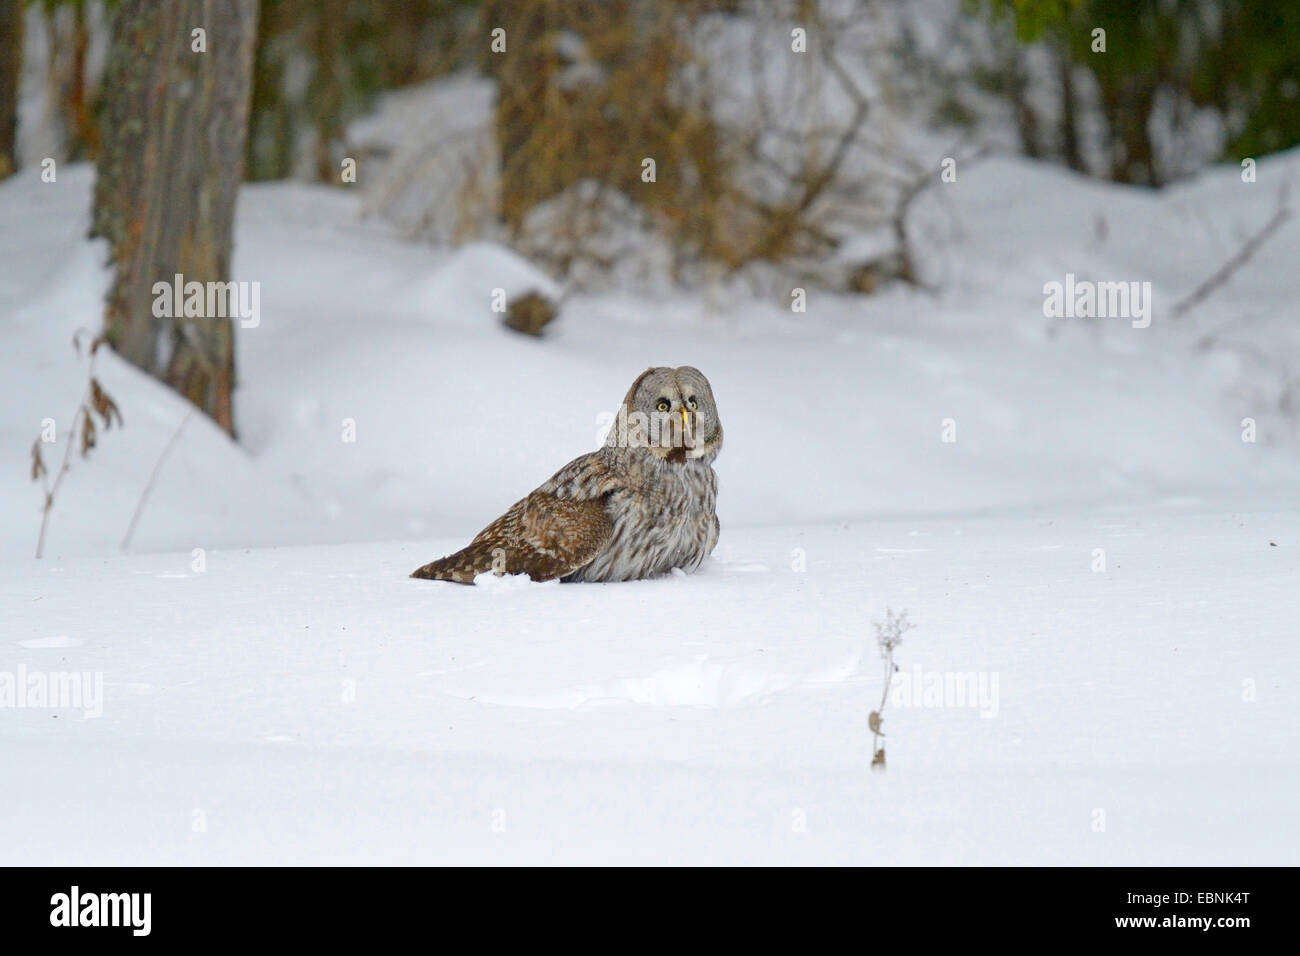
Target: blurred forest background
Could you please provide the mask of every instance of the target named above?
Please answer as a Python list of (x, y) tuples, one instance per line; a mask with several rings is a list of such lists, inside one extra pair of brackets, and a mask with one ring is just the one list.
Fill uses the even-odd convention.
[[(908, 229), (908, 204), (936, 178), (941, 160), (970, 161), (989, 151), (1016, 152), (1105, 180), (1159, 188), (1210, 164), (1252, 158), (1300, 144), (1300, 4), (1288, 0), (378, 0), (0, 0), (0, 179), (54, 160), (97, 164), (93, 233), (108, 240), (117, 276), (106, 307), (104, 335), (115, 350), (190, 398), (233, 435), (234, 327), (222, 315), (163, 320), (151, 314), (153, 282), (177, 273), (202, 281), (229, 280), (235, 194), (241, 181), (292, 179), (363, 191), (365, 215), (385, 219), (412, 241), (448, 246), (485, 238), (506, 243), (571, 289), (663, 280), (682, 285), (732, 281), (788, 290), (793, 283), (867, 295), (892, 281), (926, 285)], [(515, 328), (537, 333), (557, 306), (540, 300), (511, 316)]]

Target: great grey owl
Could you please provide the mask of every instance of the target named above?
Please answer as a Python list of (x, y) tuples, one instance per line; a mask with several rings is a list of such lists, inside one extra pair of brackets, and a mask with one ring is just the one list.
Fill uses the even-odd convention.
[(411, 577), (470, 583), (481, 573), (526, 574), (535, 581), (550, 580), (608, 582), (650, 577), (677, 568), (693, 572), (713, 549), (720, 533), (716, 511), (717, 477), (712, 465), (722, 446), (723, 434), (710, 383), (697, 368), (652, 367), (639, 375), (627, 393), (602, 448), (575, 459), (481, 531), (466, 548), (418, 568)]

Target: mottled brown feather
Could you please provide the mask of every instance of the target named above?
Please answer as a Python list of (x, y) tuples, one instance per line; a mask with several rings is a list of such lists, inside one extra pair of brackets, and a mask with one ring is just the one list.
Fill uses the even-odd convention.
[(507, 574), (526, 574), (536, 582), (565, 577), (586, 565), (607, 541), (613, 526), (603, 499), (576, 500), (558, 497), (547, 491), (537, 490), (511, 507), (506, 513), (480, 532), (468, 546), (453, 554), (426, 564), (412, 573), (411, 577), (472, 584), (476, 575), (497, 570)]

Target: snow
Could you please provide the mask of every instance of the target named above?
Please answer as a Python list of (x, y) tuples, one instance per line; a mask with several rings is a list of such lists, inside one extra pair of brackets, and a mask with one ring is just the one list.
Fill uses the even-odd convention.
[[(103, 671), (106, 697), (102, 718), (30, 708), (5, 713), (7, 813), (0, 828), (7, 861), (82, 863), (388, 862), (1005, 863), (1293, 863), (1296, 831), (1293, 590), (1300, 539), (1293, 516), (1268, 512), (1230, 517), (1172, 510), (1152, 516), (895, 520), (735, 531), (703, 573), (611, 587), (498, 581), (486, 588), (431, 585), (404, 576), (440, 542), (211, 552), (205, 573), (192, 573), (188, 554), (25, 564), (4, 577), (4, 606), (36, 606), (28, 633), (81, 636), (83, 643), (23, 651), (28, 666)], [(997, 710), (886, 706), (889, 770), (871, 773), (865, 719), (881, 693), (881, 668), (866, 622), (887, 600), (907, 605), (918, 624), (898, 651), (908, 668), (997, 674)], [(1107, 548), (1110, 571), (1090, 570), (1091, 547)], [(1242, 680), (1258, 681), (1258, 702), (1242, 703)], [(807, 550), (807, 572), (791, 571), (792, 548)], [(1105, 810), (1106, 832), (1092, 832), (1093, 810)], [(192, 832), (193, 811), (205, 814), (206, 832)]]
[[(1180, 320), (1169, 309), (1271, 215), (1276, 185), (1300, 163), (1296, 153), (1262, 160), (1254, 185), (1228, 167), (1161, 194), (1098, 184), (1024, 161), (990, 158), (917, 202), (918, 254), (940, 294), (893, 288), (867, 299), (809, 291), (807, 314), (727, 285), (692, 293), (573, 295), (540, 341), (503, 331), (491, 309), (491, 289), (557, 288), (508, 250), (483, 242), (449, 252), (404, 242), (346, 191), (285, 184), (247, 186), (240, 200), (234, 279), (261, 282), (262, 324), (238, 331), (238, 445), (196, 415), (164, 462), (128, 555), (119, 546), (148, 477), (187, 412), (183, 401), (102, 350), (96, 368), (126, 419), (73, 467), (52, 512), (45, 560), (32, 560), (41, 502), (26, 459), (46, 417), (63, 429), (86, 380), (70, 336), (100, 321), (104, 248), (84, 240), (92, 172), (64, 165), (51, 185), (30, 170), (0, 185), (0, 369), (0, 672), (102, 674), (102, 716), (86, 719), (77, 707), (0, 707), (0, 861), (7, 863), (501, 862), (1295, 864), (1300, 827), (1295, 584), (1300, 565), (1295, 381), (1300, 361), (1295, 219), (1211, 300)], [(451, 549), (574, 456), (591, 449), (630, 381), (648, 364), (695, 364), (711, 377), (728, 438), (719, 462), (722, 541), (700, 573), (620, 585), (563, 585), (490, 578), (474, 589), (407, 579), (410, 569)], [(905, 607), (914, 623), (896, 656), (903, 674), (978, 675), (997, 690), (995, 708), (891, 700), (884, 712), (889, 769), (873, 773), (867, 718), (884, 689), (871, 623)], [(1096, 281), (1152, 281), (1157, 306), (1153, 325), (1044, 318), (1042, 285), (1071, 273)], [(1256, 419), (1258, 442), (1241, 441), (1245, 417)]]

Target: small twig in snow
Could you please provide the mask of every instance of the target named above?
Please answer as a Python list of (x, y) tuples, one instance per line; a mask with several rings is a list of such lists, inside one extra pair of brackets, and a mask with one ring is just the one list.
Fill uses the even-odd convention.
[(190, 408), (183, 417), (168, 442), (163, 449), (155, 463), (153, 470), (142, 492), (121, 544), (121, 551), (126, 552), (145, 505), (152, 491), (161, 470), (162, 466), (180, 437), (184, 429), (193, 415), (194, 409)]
[(1263, 227), (1248, 238), (1241, 248), (1193, 291), (1173, 307), (1174, 317), (1181, 317), (1229, 281), (1231, 277), (1253, 257), (1260, 247), (1290, 219), (1292, 213), (1289, 204), (1290, 180), (1279, 189), (1278, 204), (1273, 214)]
[(906, 609), (896, 616), (891, 609), (887, 609), (887, 617), (885, 623), (875, 622), (876, 640), (885, 664), (885, 674), (881, 700), (878, 710), (870, 712), (868, 724), (873, 736), (873, 758), (871, 763), (872, 769), (885, 769), (885, 752), (882, 740), (885, 735), (882, 729), (883, 715), (892, 681), (893, 674), (898, 670), (893, 658), (895, 649), (901, 644), (903, 634), (916, 626), (908, 622)]
[[(97, 442), (98, 431), (94, 418), (98, 416), (105, 431), (110, 430), (115, 420), (121, 427), (123, 420), (117, 405), (103, 388), (94, 373), (95, 359), (98, 348), (105, 340), (102, 335), (90, 340), (86, 390), (71, 420), (62, 461), (52, 481), (41, 453), (42, 438), (38, 437), (31, 447), (31, 479), (41, 484), (44, 495), (42, 514), (35, 555), (38, 560), (42, 557), (50, 515), (59, 489), (70, 468), (73, 448), (79, 445), (82, 457), (86, 459)], [(80, 357), (82, 336), (89, 333), (80, 328), (73, 336), (73, 346)]]

